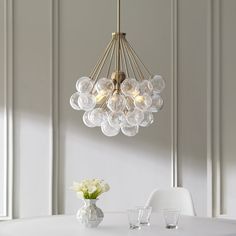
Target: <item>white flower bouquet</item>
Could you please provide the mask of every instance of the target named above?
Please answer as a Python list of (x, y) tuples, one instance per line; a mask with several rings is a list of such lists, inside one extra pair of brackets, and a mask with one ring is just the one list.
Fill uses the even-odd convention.
[(110, 189), (109, 185), (102, 180), (98, 179), (87, 179), (80, 182), (73, 182), (73, 186), (70, 188), (74, 191), (75, 191), (78, 197), (84, 199), (96, 199), (102, 194), (106, 192)]

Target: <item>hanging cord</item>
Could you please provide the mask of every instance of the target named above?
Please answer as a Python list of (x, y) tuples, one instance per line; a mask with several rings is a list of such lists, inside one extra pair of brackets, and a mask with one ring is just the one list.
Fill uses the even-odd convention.
[(121, 49), (120, 34), (120, 26), (121, 16), (120, 18), (121, 14), (121, 3), (120, 1), (122, 0), (117, 0), (117, 31), (118, 43), (117, 47), (118, 45), (117, 52), (117, 68), (116, 68), (118, 72), (120, 72), (121, 56)]

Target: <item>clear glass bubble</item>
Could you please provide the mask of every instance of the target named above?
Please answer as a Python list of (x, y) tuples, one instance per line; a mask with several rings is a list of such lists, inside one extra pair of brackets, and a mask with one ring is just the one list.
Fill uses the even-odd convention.
[(89, 119), (91, 122), (92, 123), (97, 126), (101, 126), (101, 125), (104, 121), (105, 117), (105, 113), (103, 109), (101, 108), (97, 108), (95, 109), (90, 112)]
[(81, 110), (80, 105), (79, 107), (78, 101), (80, 94), (77, 92), (73, 94), (72, 95), (70, 98), (70, 104), (73, 109), (77, 110)]
[(146, 111), (152, 104), (152, 100), (150, 96), (147, 94), (142, 94), (144, 95), (139, 95), (135, 97), (134, 102), (134, 104), (136, 108), (142, 111)]
[(132, 110), (134, 111), (129, 111), (126, 115), (126, 119), (129, 124), (133, 126), (138, 125), (143, 121), (144, 117), (144, 116), (143, 112), (137, 109)]
[(164, 90), (165, 86), (165, 82), (163, 78), (161, 78), (163, 77), (159, 75), (155, 75), (151, 80), (151, 82), (153, 86), (153, 92), (156, 93), (160, 93)]
[(88, 111), (93, 109), (96, 105), (96, 99), (94, 95), (88, 94), (80, 94), (79, 98), (78, 99), (78, 103), (82, 110)]
[(78, 92), (83, 93), (89, 93), (92, 89), (93, 85), (92, 80), (88, 77), (82, 77), (78, 79), (76, 83), (76, 88)]
[(101, 78), (101, 80), (100, 78), (96, 84), (96, 89), (98, 93), (102, 92), (102, 93), (107, 95), (112, 93), (114, 89), (114, 84), (112, 80), (107, 78)]
[(127, 110), (131, 111), (135, 109), (134, 102), (134, 100), (130, 97), (126, 97), (126, 106)]
[(119, 134), (120, 130), (120, 129), (115, 128), (110, 125), (108, 121), (104, 121), (101, 125), (101, 129), (104, 135), (108, 136), (109, 137), (115, 136)]
[(125, 116), (123, 112), (119, 111), (121, 112), (110, 112), (110, 114), (108, 116), (108, 121), (111, 126), (115, 128), (119, 129), (122, 124), (124, 124), (124, 122), (126, 122)]
[(130, 137), (134, 136), (138, 133), (139, 129), (139, 126), (138, 125), (134, 126), (133, 126), (126, 124), (127, 125), (123, 125), (121, 128), (123, 134)]
[(151, 82), (152, 81), (147, 80), (143, 80), (139, 85), (140, 94), (150, 94), (148, 95), (152, 94), (153, 90), (153, 86)]
[(139, 93), (139, 85), (136, 79), (131, 78), (127, 78), (129, 79), (126, 79), (122, 82), (121, 87), (121, 91), (122, 91), (124, 95), (134, 97), (138, 95)]
[(150, 112), (144, 112), (144, 118), (142, 122), (141, 121), (140, 126), (144, 127), (148, 127), (150, 125), (154, 122), (154, 118), (152, 113)]
[(83, 116), (83, 121), (86, 126), (92, 128), (96, 126), (95, 124), (91, 122), (89, 118), (91, 111), (86, 111)]
[(152, 104), (150, 108), (149, 109), (150, 112), (157, 112), (162, 109), (162, 108), (164, 104), (164, 102), (162, 98), (159, 94), (153, 94), (152, 99)]
[(114, 94), (109, 98), (108, 103), (107, 105), (110, 110), (114, 112), (122, 111), (125, 108), (126, 104), (126, 100), (124, 96), (119, 94)]

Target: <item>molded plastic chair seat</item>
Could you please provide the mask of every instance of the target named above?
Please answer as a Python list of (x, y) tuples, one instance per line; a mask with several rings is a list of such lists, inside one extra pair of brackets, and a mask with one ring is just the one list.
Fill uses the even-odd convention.
[(189, 191), (187, 189), (178, 187), (179, 188), (158, 189), (153, 191), (150, 196), (147, 202), (146, 206), (151, 206), (154, 212), (163, 210), (164, 209), (176, 209), (180, 210), (180, 214), (185, 215), (196, 216), (195, 211), (191, 195)]

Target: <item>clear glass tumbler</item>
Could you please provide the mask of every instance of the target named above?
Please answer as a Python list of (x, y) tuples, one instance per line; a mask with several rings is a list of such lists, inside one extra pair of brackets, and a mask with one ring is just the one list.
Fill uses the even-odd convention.
[(128, 212), (127, 213), (129, 224), (129, 228), (133, 230), (135, 229), (139, 229), (141, 228), (140, 223), (140, 210), (138, 209), (130, 209), (126, 211)]
[(165, 209), (163, 210), (163, 214), (165, 221), (167, 230), (168, 229), (176, 229), (178, 228), (178, 224), (180, 212), (180, 210), (176, 209)]
[(139, 209), (140, 213), (140, 225), (143, 226), (149, 226), (150, 224), (150, 218), (152, 210), (152, 207), (150, 206), (145, 207), (143, 206), (139, 206), (135, 208)]

